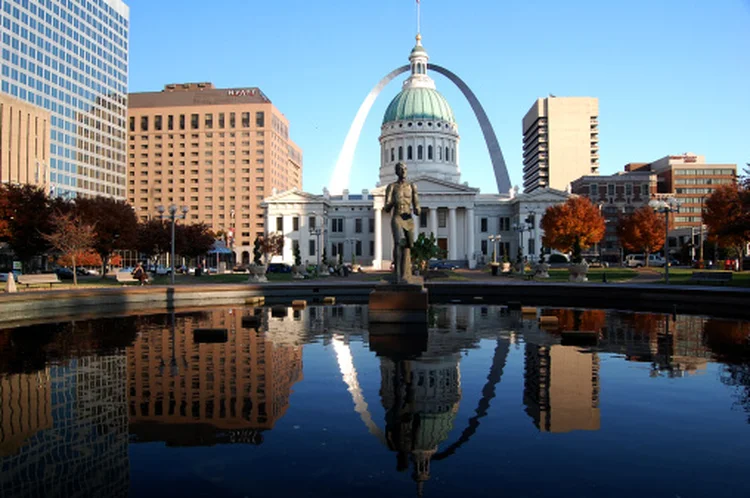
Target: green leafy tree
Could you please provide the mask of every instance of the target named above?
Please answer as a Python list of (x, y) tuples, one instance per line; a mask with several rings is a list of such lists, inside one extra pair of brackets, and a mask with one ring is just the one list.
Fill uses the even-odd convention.
[(253, 246), (253, 263), (258, 266), (262, 265), (263, 251), (262, 247), (263, 245), (263, 237), (258, 235), (255, 239)]
[(296, 266), (300, 266), (302, 264), (300, 248), (298, 243), (293, 244), (293, 251), (294, 261)]
[(96, 238), (92, 248), (101, 256), (102, 264), (101, 274), (104, 278), (113, 251), (134, 249), (137, 243), (138, 221), (132, 207), (125, 202), (99, 196), (91, 198), (80, 198), (75, 201), (76, 209), (80, 214), (84, 223), (96, 226)]
[(51, 232), (50, 220), (52, 203), (42, 188), (26, 185), (21, 186), (0, 184), (0, 238), (0, 242), (6, 242), (15, 255), (22, 263), (24, 271), (28, 271), (32, 259), (48, 250), (50, 246), (44, 235)]
[(446, 252), (438, 246), (435, 236), (431, 233), (427, 237), (424, 233), (420, 233), (417, 238), (411, 250), (412, 263), (419, 271), (425, 271), (427, 268), (429, 260), (435, 258), (443, 258), (446, 256)]
[(171, 229), (168, 224), (158, 219), (153, 219), (146, 222), (137, 224), (137, 231), (135, 247), (139, 253), (145, 255), (152, 264), (156, 264), (161, 255), (165, 254), (170, 251), (171, 243)]
[(175, 251), (182, 256), (191, 260), (198, 258), (206, 254), (212, 249), (217, 238), (207, 225), (203, 223), (196, 224), (176, 225), (175, 241), (176, 247)]

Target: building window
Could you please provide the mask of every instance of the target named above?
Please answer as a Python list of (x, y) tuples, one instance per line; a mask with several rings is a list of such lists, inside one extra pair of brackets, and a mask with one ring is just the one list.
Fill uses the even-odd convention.
[(642, 190), (641, 192), (642, 196), (648, 196), (650, 195), (650, 191), (649, 184), (645, 184), (642, 186)]
[(391, 148), (390, 151), (390, 158), (391, 162), (395, 161), (395, 152), (394, 148)]
[(242, 127), (245, 128), (249, 128), (250, 126), (250, 113), (248, 112), (242, 112), (241, 115), (241, 119)]
[(195, 113), (191, 115), (191, 129), (198, 129), (199, 127), (199, 114)]
[(168, 115), (167, 118), (167, 129), (169, 130), (173, 130), (174, 128), (174, 116), (172, 115)]
[(148, 116), (142, 116), (141, 119), (141, 131), (145, 132), (148, 131), (149, 124), (149, 120)]
[(509, 231), (510, 229), (510, 218), (508, 217), (500, 217), (499, 220), (499, 231)]
[(486, 256), (488, 252), (488, 241), (486, 240), (482, 240), (481, 243), (481, 250), (482, 254)]
[(423, 158), (423, 147), (422, 145), (418, 145), (417, 150), (417, 158), (418, 160), (422, 160)]
[(433, 161), (433, 146), (431, 145), (429, 145), (427, 149), (427, 159), (431, 161), (432, 159)]
[(427, 226), (427, 212), (425, 209), (421, 209), (419, 217), (420, 221), (420, 228), (426, 228)]
[(343, 223), (344, 219), (342, 218), (332, 218), (331, 221), (331, 229), (332, 233), (343, 233), (344, 229), (343, 228)]
[(309, 216), (308, 223), (309, 228), (313, 230), (317, 229), (316, 228), (316, 217), (314, 216)]
[(212, 113), (209, 113), (205, 114), (205, 128), (208, 129), (212, 129), (213, 127), (213, 115)]
[(370, 218), (368, 219), (369, 223), (369, 233), (374, 233), (375, 223), (375, 222), (374, 218)]
[(441, 162), (443, 160), (442, 151), (443, 151), (442, 147), (438, 147), (438, 158)]
[(356, 256), (362, 256), (362, 242), (359, 240), (357, 240), (355, 246), (355, 252)]
[(375, 248), (375, 242), (371, 240), (369, 244), (370, 248), (370, 254), (368, 254), (372, 257), (374, 256)]
[(607, 195), (611, 196), (615, 195), (615, 185), (613, 184), (607, 184)]
[(410, 144), (407, 148), (407, 160), (412, 160), (413, 158), (413, 148)]
[(358, 233), (362, 233), (362, 219), (360, 218), (356, 218), (355, 221), (355, 232)]
[(445, 209), (438, 209), (437, 214), (438, 212), (438, 224), (439, 228), (445, 228), (447, 225), (447, 210)]
[(316, 241), (312, 239), (310, 241), (309, 239), (308, 253), (310, 257), (315, 256), (315, 252), (316, 248), (315, 245)]
[(229, 127), (231, 128), (235, 128), (236, 124), (236, 115), (234, 112), (230, 112), (229, 115)]
[(292, 220), (292, 230), (294, 231), (298, 231), (299, 229), (299, 217), (295, 216)]
[(399, 146), (398, 149), (398, 157), (399, 161), (403, 160), (403, 146)]
[(631, 196), (632, 194), (632, 184), (628, 183), (626, 184), (625, 185), (625, 193), (627, 196)]
[(184, 131), (186, 122), (185, 119), (185, 115), (183, 114), (182, 113), (179, 117), (179, 129)]
[(218, 128), (222, 129), (225, 128), (225, 114), (223, 113), (219, 113), (218, 116)]
[(154, 128), (157, 132), (162, 130), (162, 116), (160, 115), (156, 115), (158, 116), (154, 116)]
[(276, 220), (276, 231), (281, 232), (283, 232), (283, 217), (277, 217)]
[(598, 184), (591, 184), (589, 187), (590, 192), (590, 196), (593, 198), (595, 198), (599, 196), (599, 193)]
[(256, 112), (256, 126), (262, 128), (265, 126), (265, 116), (263, 111), (258, 111), (260, 112)]
[(129, 119), (129, 126), (130, 132), (135, 132), (135, 117), (132, 117), (132, 115)]

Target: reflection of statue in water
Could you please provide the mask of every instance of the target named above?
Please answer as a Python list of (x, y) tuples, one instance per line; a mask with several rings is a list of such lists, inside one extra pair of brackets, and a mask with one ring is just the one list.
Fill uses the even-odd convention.
[(396, 182), (389, 184), (386, 189), (384, 210), (389, 214), (392, 210), (391, 226), (393, 238), (394, 283), (409, 283), (411, 279), (411, 256), (410, 252), (414, 242), (414, 221), (411, 214), (419, 214), (420, 210), (416, 185), (406, 182), (407, 168), (404, 163), (400, 162), (395, 165), (395, 172), (398, 178)]

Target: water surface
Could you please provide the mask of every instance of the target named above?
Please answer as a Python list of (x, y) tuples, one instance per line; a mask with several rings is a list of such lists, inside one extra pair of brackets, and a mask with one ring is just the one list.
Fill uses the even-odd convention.
[[(228, 308), (113, 318), (0, 330), (0, 496), (171, 496), (250, 497), (271, 495), (304, 497), (445, 496), (642, 496), (697, 497), (750, 496), (750, 359), (747, 323), (709, 318), (592, 310), (543, 310), (559, 318), (559, 327), (541, 329), (535, 316), (521, 316), (498, 306), (432, 306), (429, 329), (401, 338), (386, 335), (390, 329), (368, 327), (365, 306), (332, 306), (293, 310), (289, 308)], [(564, 330), (596, 331), (601, 338), (596, 346), (567, 345), (560, 337)]]

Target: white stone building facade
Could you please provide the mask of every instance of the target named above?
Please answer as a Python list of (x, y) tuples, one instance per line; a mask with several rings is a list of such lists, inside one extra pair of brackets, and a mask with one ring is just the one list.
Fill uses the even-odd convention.
[[(264, 200), (267, 233), (283, 233), (285, 241), (283, 254), (273, 260), (293, 264), (294, 245), (299, 244), (302, 263), (315, 264), (324, 254), (331, 262), (340, 259), (376, 269), (387, 269), (391, 266), (393, 248), (389, 214), (383, 210), (386, 185), (396, 180), (395, 163), (402, 162), (408, 166), (407, 179), (417, 186), (422, 214), (414, 217), (417, 233), (434, 234), (438, 244), (447, 254), (446, 259), (471, 269), (491, 262), (494, 244), (489, 237), (499, 235), (498, 262), (506, 251), (510, 260), (515, 260), (520, 247), (522, 256), (534, 262), (538, 258), (542, 235), (539, 223), (546, 207), (566, 201), (569, 194), (559, 190), (540, 188), (529, 194), (517, 194), (517, 188), (508, 193), (485, 194), (461, 181), (458, 126), (448, 102), (435, 88), (435, 83), (426, 73), (428, 56), (418, 35), (416, 45), (409, 56), (411, 73), (403, 84), (402, 91), (392, 100), (385, 113), (380, 136), (381, 151), (378, 186), (355, 195), (345, 190), (342, 195), (332, 195), (325, 190), (319, 195), (293, 190), (275, 194)], [(249, 262), (253, 255), (246, 251), (236, 256), (241, 263)]]

